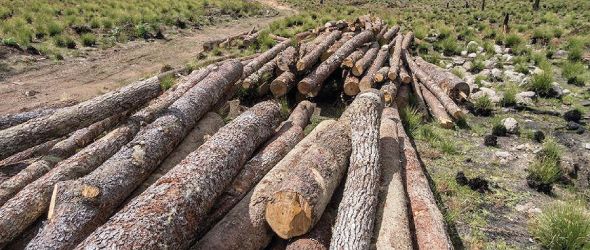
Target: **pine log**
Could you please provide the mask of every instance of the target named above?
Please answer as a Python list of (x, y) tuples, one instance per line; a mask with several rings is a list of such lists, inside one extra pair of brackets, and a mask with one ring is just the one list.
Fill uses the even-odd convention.
[(391, 41), (398, 32), (399, 32), (400, 28), (398, 25), (396, 25), (387, 30), (387, 32), (383, 35), (382, 39), (381, 44), (390, 44)]
[(285, 71), (270, 83), (270, 90), (273, 94), (275, 98), (281, 97), (285, 95), (294, 87), (296, 78), (295, 74), (294, 74), (290, 71)]
[(389, 49), (388, 45), (383, 45), (385, 46), (382, 46), (377, 55), (375, 59), (368, 70), (367, 69), (366, 73), (360, 81), (359, 83), (359, 87), (360, 91), (364, 91), (370, 89), (374, 87), (376, 80), (375, 82), (376, 75), (379, 70), (386, 62), (388, 54)]
[(29, 120), (45, 116), (50, 115), (56, 112), (57, 108), (43, 108), (34, 110), (13, 114), (8, 114), (0, 116), (0, 130), (8, 128), (25, 122)]
[(388, 30), (387, 29), (387, 24), (384, 25), (384, 26), (379, 29), (379, 33), (376, 35), (376, 39), (379, 44), (381, 45), (385, 45), (389, 43), (390, 42), (383, 43), (383, 38), (385, 34)]
[(397, 95), (395, 99), (396, 105), (401, 109), (403, 109), (409, 105), (409, 96), (411, 89), (409, 85), (405, 84), (400, 84), (398, 87)]
[(416, 75), (417, 79), (433, 94), (434, 94), (441, 103), (445, 108), (454, 118), (459, 119), (463, 117), (464, 113), (442, 89), (433, 81), (431, 77), (424, 72), (414, 61), (407, 50), (404, 50), (404, 60), (408, 66), (412, 74)]
[(445, 109), (438, 99), (426, 88), (418, 85), (423, 95), (425, 101), (428, 105), (429, 110), (432, 115), (436, 120), (441, 127), (449, 129), (455, 126), (452, 119), (447, 113)]
[(320, 90), (325, 80), (341, 65), (343, 60), (355, 50), (370, 40), (374, 39), (374, 35), (372, 31), (368, 30), (358, 34), (347, 42), (331, 56), (312, 71), (311, 73), (298, 83), (298, 89), (300, 93), (310, 96), (316, 96)]
[(16, 175), (0, 184), (0, 207), (4, 204), (24, 187), (50, 171), (57, 163), (74, 154), (77, 150), (86, 146), (95, 140), (94, 139), (117, 124), (124, 115), (119, 114), (93, 124), (86, 128), (79, 129), (67, 138), (59, 142), (50, 149), (46, 156), (32, 163)]
[(396, 99), (398, 90), (398, 85), (397, 85), (393, 82), (389, 81), (382, 86), (380, 90), (383, 93), (385, 106), (391, 106), (392, 103), (397, 100)]
[(74, 181), (68, 181), (59, 183), (54, 215), (35, 239), (28, 246), (32, 248), (46, 247), (62, 249), (75, 246), (104, 221), (124, 200), (162, 161), (175, 147), (195, 125), (198, 120), (218, 101), (226, 87), (235, 83), (242, 74), (242, 64), (236, 60), (230, 60), (220, 66), (218, 70), (210, 74), (171, 105), (166, 112), (139, 132), (136, 137), (89, 175)]
[(354, 37), (355, 34), (352, 32), (349, 32), (342, 34), (341, 38), (333, 44), (324, 52), (322, 54), (320, 58), (321, 61), (325, 61), (327, 59), (332, 55), (345, 43), (353, 37)]
[[(404, 186), (406, 187), (410, 206), (415, 236), (416, 248), (421, 249), (454, 249), (446, 229), (443, 216), (437, 205), (425, 172), (416, 151), (407, 135), (401, 122), (397, 123), (401, 148), (403, 157), (402, 160), (402, 166), (404, 177)], [(392, 115), (396, 120), (401, 120), (395, 106), (387, 112), (391, 111)]]
[(412, 82), (412, 78), (406, 69), (406, 68), (403, 64), (403, 63), (399, 66), (400, 68), (399, 75), (399, 79), (401, 83), (405, 84), (409, 84)]
[(377, 56), (380, 50), (379, 44), (377, 42), (373, 42), (367, 51), (363, 56), (362, 58), (357, 61), (352, 69), (352, 73), (356, 76), (361, 76), (371, 65)]
[(367, 46), (363, 46), (349, 55), (349, 56), (344, 59), (341, 66), (346, 69), (352, 69), (357, 61), (361, 59), (367, 51), (370, 48)]
[(400, 70), (399, 65), (400, 67), (401, 57), (402, 47), (403, 39), (404, 39), (402, 34), (398, 34), (397, 36), (392, 43), (395, 44), (390, 49), (391, 55), (390, 53), (389, 62), (390, 68), (388, 74), (388, 78), (393, 81), (397, 79)]
[[(264, 217), (264, 213), (266, 205), (276, 188), (276, 186), (292, 168), (293, 166), (299, 162), (310, 145), (317, 141), (321, 135), (328, 132), (336, 122), (333, 120), (325, 120), (318, 125), (315, 129), (300, 142), (278, 163), (273, 167), (249, 193), (218, 223), (202, 238), (194, 245), (192, 249), (239, 249), (254, 250), (261, 249), (268, 245), (274, 234), (267, 224)], [(229, 235), (233, 237), (226, 237)]]
[(79, 245), (77, 249), (102, 248), (114, 248), (125, 245), (137, 248), (158, 246), (160, 248), (187, 248), (202, 224), (215, 199), (222, 194), (223, 188), (229, 185), (240, 169), (257, 147), (269, 138), (280, 121), (280, 105), (272, 101), (268, 101), (257, 104), (224, 127), (197, 150), (191, 154), (149, 188), (90, 235)]
[(385, 66), (380, 69), (379, 69), (375, 75), (375, 82), (377, 83), (381, 83), (388, 79), (388, 77), (387, 75), (389, 71), (390, 67), (389, 66)]
[[(430, 116), (427, 108), (427, 104), (423, 95), (424, 89), (422, 88), (420, 83), (416, 76), (412, 74), (411, 77), (412, 78), (411, 85), (411, 90), (414, 97), (415, 103), (419, 112), (422, 114), (424, 119), (426, 120)], [(444, 107), (443, 110), (444, 112)]]
[(326, 209), (321, 218), (318, 222), (316, 226), (308, 233), (304, 235), (298, 237), (289, 242), (285, 250), (328, 250), (330, 246), (330, 240), (332, 236), (332, 227), (334, 224), (336, 217), (335, 211), (331, 211), (330, 209)]
[(352, 74), (349, 70), (346, 70), (345, 73), (344, 81), (343, 90), (344, 93), (349, 96), (353, 96), (357, 95), (360, 91), (359, 87), (360, 79)]
[(245, 78), (242, 82), (242, 88), (247, 89), (249, 89), (257, 87), (273, 78), (276, 67), (277, 67), (276, 58), (275, 58), (265, 64), (258, 70), (254, 73)]
[(291, 122), (291, 126), (297, 126), (303, 128), (301, 129), (305, 129), (309, 122), (315, 110), (316, 106), (316, 104), (306, 100), (304, 100), (299, 103), (293, 110), (287, 120)]
[(402, 43), (402, 50), (409, 50), (412, 48), (410, 48), (412, 44), (414, 39), (414, 35), (412, 31), (408, 31), (404, 36)]
[(402, 122), (390, 116), (391, 108), (387, 107), (383, 111), (380, 128), (380, 151), (381, 169), (382, 173), (381, 177), (379, 197), (379, 204), (377, 210), (377, 218), (381, 218), (375, 222), (374, 241), (375, 249), (405, 249), (409, 250), (413, 249), (412, 239), (412, 235), (410, 231), (410, 223), (408, 211), (408, 201), (402, 177), (402, 173), (400, 151), (400, 146), (397, 129), (397, 124)]
[(416, 57), (415, 60), (416, 64), (438, 84), (445, 92), (448, 95), (455, 101), (459, 101), (464, 99), (470, 95), (470, 88), (468, 84), (460, 78), (449, 72), (433, 64), (427, 62), (420, 57)]
[(124, 145), (130, 141), (139, 130), (142, 124), (149, 124), (153, 120), (145, 120), (153, 117), (167, 107), (165, 103), (169, 104), (184, 94), (189, 89), (210, 73), (212, 66), (195, 72), (154, 100), (148, 105), (128, 118), (127, 122), (78, 152), (73, 156), (61, 162), (47, 174), (24, 188), (0, 208), (0, 246), (12, 240), (38, 219), (48, 209), (54, 185), (61, 181), (66, 181), (82, 177), (91, 172), (113, 155)]
[(314, 48), (324, 40), (326, 39), (326, 37), (331, 33), (327, 32), (322, 32), (324, 33), (319, 33), (314, 39), (305, 43), (300, 46), (299, 55), (300, 58), (302, 58), (306, 55), (310, 53)]
[(9, 165), (13, 164), (32, 158), (38, 157), (44, 155), (56, 144), (66, 138), (64, 137), (51, 140), (46, 142), (30, 148), (15, 154), (0, 161), (0, 169), (1, 169)]
[(244, 79), (250, 75), (254, 73), (264, 65), (276, 57), (282, 51), (291, 46), (291, 38), (278, 44), (273, 47), (252, 60), (248, 64), (243, 67), (242, 79)]
[(374, 229), (374, 224), (378, 203), (378, 189), (381, 177), (380, 160), (379, 130), (381, 122), (381, 115), (383, 108), (383, 96), (376, 90), (360, 93), (347, 112), (350, 112), (350, 126), (352, 146), (352, 151), (342, 199), (339, 205), (331, 241), (331, 249), (369, 249)]
[(290, 46), (281, 53), (279, 55), (277, 59), (276, 58), (277, 67), (280, 72), (289, 72), (287, 71), (295, 72), (298, 55), (297, 49), (294, 48), (296, 47)]
[(342, 31), (336, 30), (332, 32), (312, 50), (297, 62), (296, 66), (298, 72), (303, 72), (315, 65), (320, 58), (323, 53), (342, 36)]

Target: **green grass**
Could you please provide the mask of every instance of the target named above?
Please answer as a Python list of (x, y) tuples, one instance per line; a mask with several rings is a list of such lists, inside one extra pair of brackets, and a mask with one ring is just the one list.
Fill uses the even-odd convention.
[(534, 162), (528, 167), (528, 171), (531, 178), (545, 184), (552, 184), (556, 182), (560, 179), (562, 175), (562, 171), (560, 166), (561, 156), (561, 152), (555, 140), (550, 139), (546, 139), (543, 145), (542, 150), (538, 153)]
[(537, 240), (547, 249), (590, 249), (590, 214), (586, 207), (584, 202), (556, 202), (548, 207), (531, 222), (531, 231)]
[(550, 70), (544, 70), (544, 72), (539, 74), (536, 74), (532, 76), (530, 82), (527, 87), (530, 91), (534, 91), (535, 92), (540, 96), (549, 96), (552, 90), (553, 75)]
[(84, 46), (89, 47), (95, 46), (96, 44), (96, 37), (94, 34), (88, 33), (87, 34), (83, 34), (81, 37), (81, 42)]
[(584, 86), (586, 81), (588, 80), (589, 71), (588, 70), (583, 63), (579, 62), (565, 62), (562, 66), (562, 75), (567, 81), (570, 84), (581, 86)]
[(163, 88), (161, 89), (167, 90), (171, 88), (175, 84), (176, 80), (176, 78), (172, 75), (167, 75), (161, 79), (160, 80), (160, 86)]
[(505, 107), (509, 106), (513, 106), (516, 105), (516, 94), (518, 94), (519, 90), (518, 86), (516, 84), (512, 83), (507, 83), (504, 88), (504, 93), (503, 97), (501, 101), (501, 105)]

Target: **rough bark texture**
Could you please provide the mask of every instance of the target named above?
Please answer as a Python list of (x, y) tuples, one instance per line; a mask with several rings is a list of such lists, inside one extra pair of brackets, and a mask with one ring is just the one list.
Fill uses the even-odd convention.
[(363, 92), (359, 95), (349, 109), (350, 115), (350, 124), (352, 151), (342, 199), (339, 206), (330, 246), (331, 249), (369, 249), (374, 229), (374, 224), (378, 202), (378, 189), (381, 173), (380, 165), (379, 134), (383, 104), (382, 96), (378, 91)]
[(344, 68), (348, 69), (352, 69), (357, 61), (361, 59), (367, 51), (369, 48), (368, 46), (364, 46), (350, 54), (349, 56), (344, 59), (341, 66)]
[(454, 125), (452, 118), (448, 115), (445, 109), (438, 99), (427, 89), (418, 84), (418, 86), (423, 95), (425, 101), (428, 105), (430, 112), (435, 119), (441, 127), (446, 128), (452, 128)]
[(420, 57), (416, 57), (415, 60), (416, 64), (438, 84), (445, 92), (448, 95), (454, 100), (459, 101), (469, 96), (470, 94), (470, 88), (468, 84), (460, 78), (451, 73), (446, 71), (438, 66), (431, 64), (425, 61)]
[(332, 32), (312, 50), (299, 60), (296, 65), (298, 72), (303, 72), (315, 65), (320, 58), (323, 53), (342, 36), (342, 31), (336, 30)]
[(390, 81), (386, 83), (381, 87), (380, 92), (383, 93), (385, 106), (391, 106), (392, 103), (396, 100), (398, 89), (398, 85), (397, 85), (393, 82)]
[(242, 86), (244, 89), (248, 89), (257, 87), (274, 77), (275, 70), (277, 66), (276, 59), (276, 58), (264, 64), (259, 70), (245, 78), (242, 82)]
[(371, 45), (365, 54), (364, 54), (362, 58), (357, 61), (352, 69), (352, 73), (356, 76), (360, 77), (371, 65), (377, 56), (380, 50), (380, 45), (376, 42), (375, 42), (371, 44)]
[(400, 146), (397, 129), (397, 123), (401, 123), (401, 121), (392, 117), (390, 107), (384, 109), (381, 121), (380, 134), (381, 177), (379, 197), (379, 204), (377, 210), (377, 218), (381, 218), (376, 221), (374, 233), (374, 245), (375, 249), (413, 249), (412, 240), (412, 235), (410, 231), (410, 223), (408, 211), (408, 201), (403, 181), (402, 174), (400, 151)]
[(414, 39), (414, 35), (412, 31), (410, 31), (405, 34), (403, 39), (401, 48), (403, 53), (403, 50), (410, 50), (410, 48), (412, 44)]
[(348, 69), (345, 73), (344, 81), (343, 90), (344, 93), (349, 96), (353, 96), (357, 95), (360, 91), (359, 85), (360, 81), (358, 77), (354, 76)]
[[(303, 129), (308, 125), (311, 118), (315, 110), (316, 106), (316, 104), (306, 100), (304, 100), (299, 103), (293, 110), (287, 120), (291, 122), (291, 126), (297, 126)], [(283, 125), (283, 127), (288, 127), (290, 126)]]
[(396, 25), (387, 30), (387, 32), (383, 35), (382, 39), (381, 44), (389, 44), (390, 42), (399, 31), (400, 29), (401, 28), (397, 25)]
[(299, 51), (299, 57), (302, 58), (309, 53), (331, 33), (328, 32), (322, 32), (324, 33), (319, 33), (314, 39), (301, 45)]
[(295, 72), (298, 55), (297, 49), (295, 49), (295, 47), (290, 46), (281, 53), (277, 59), (277, 68), (282, 72), (289, 72), (287, 71)]
[(229, 185), (242, 166), (259, 145), (269, 138), (280, 121), (280, 107), (277, 102), (268, 101), (256, 105), (235, 119), (224, 127), (197, 150), (189, 155), (181, 164), (176, 166), (143, 193), (110, 219), (106, 224), (99, 228), (77, 247), (78, 249), (107, 248), (119, 248), (123, 246), (138, 248), (159, 246), (157, 248), (187, 248), (195, 235), (216, 198), (223, 193), (223, 188)]
[(400, 65), (399, 79), (401, 83), (405, 84), (409, 84), (412, 82), (412, 78), (406, 69), (402, 62), (402, 65)]
[(281, 97), (285, 95), (294, 87), (296, 78), (295, 74), (294, 74), (290, 71), (285, 71), (270, 83), (270, 90), (276, 98)]
[(12, 164), (14, 164), (31, 158), (38, 157), (44, 155), (56, 144), (64, 139), (64, 137), (55, 139), (38, 145), (25, 150), (15, 154), (0, 161), (0, 169)]
[(38, 109), (20, 113), (12, 114), (8, 114), (0, 116), (0, 130), (8, 128), (25, 122), (29, 120), (49, 115), (55, 113), (56, 108), (41, 108), (43, 109)]
[(453, 117), (458, 119), (463, 117), (464, 113), (442, 89), (433, 81), (431, 77), (424, 72), (414, 61), (412, 57), (410, 56), (408, 51), (404, 51), (404, 60), (408, 66), (410, 70), (432, 94), (434, 94), (441, 103), (445, 108)]
[(331, 56), (327, 60), (323, 62), (306, 77), (298, 83), (298, 89), (301, 94), (312, 96), (316, 96), (326, 79), (341, 65), (343, 60), (358, 47), (374, 38), (373, 31), (367, 30), (358, 34), (347, 42)]
[(167, 112), (140, 131), (134, 139), (92, 173), (78, 180), (60, 183), (54, 215), (36, 238), (29, 244), (29, 248), (47, 247), (60, 249), (73, 247), (103, 222), (124, 200), (159, 164), (175, 147), (194, 126), (199, 119), (219, 100), (225, 88), (238, 80), (242, 72), (242, 64), (236, 60), (231, 60), (223, 64), (217, 71), (212, 73), (205, 79), (191, 89), (169, 107)]
[(330, 47), (330, 48), (323, 53), (322, 54), (320, 58), (321, 61), (325, 61), (327, 59), (332, 55), (345, 43), (353, 37), (354, 37), (354, 33), (352, 32), (348, 32), (341, 35), (343, 36), (331, 46)]
[(242, 79), (244, 79), (255, 72), (278, 55), (282, 51), (291, 45), (291, 38), (278, 44), (273, 47), (252, 60), (248, 64), (244, 66), (243, 70)]
[[(267, 203), (274, 192), (278, 183), (284, 179), (293, 166), (299, 162), (310, 145), (312, 145), (323, 134), (328, 132), (336, 122), (333, 120), (327, 120), (322, 122), (292, 150), (274, 167), (269, 171), (247, 196), (242, 199), (235, 207), (200, 240), (193, 247), (193, 249), (240, 249), (255, 250), (264, 248), (271, 240), (274, 234), (267, 224), (264, 217), (264, 213)], [(231, 234), (233, 237), (226, 237)]]
[(423, 118), (427, 119), (429, 117), (429, 113), (428, 111), (426, 102), (424, 98), (423, 93), (424, 89), (422, 88), (420, 83), (416, 76), (412, 74), (411, 79), (412, 77), (411, 86), (412, 94), (413, 94), (416, 104), (418, 111), (422, 113), (423, 114)]
[(388, 74), (390, 68), (389, 66), (385, 66), (378, 70), (374, 78), (376, 83), (381, 83), (388, 79), (387, 73)]
[(389, 49), (388, 45), (383, 45), (385, 46), (382, 46), (377, 55), (375, 59), (369, 69), (367, 70), (365, 75), (361, 80), (359, 84), (360, 91), (364, 91), (374, 87), (376, 80), (375, 81), (376, 75), (379, 70), (386, 62), (388, 54)]
[(410, 86), (405, 84), (402, 84), (398, 86), (398, 88), (397, 95), (395, 99), (396, 105), (401, 109), (402, 109), (409, 105), (409, 95), (411, 90)]
[(335, 221), (336, 217), (335, 211), (331, 211), (327, 208), (318, 222), (316, 226), (308, 233), (302, 236), (298, 237), (294, 239), (287, 245), (286, 250), (328, 250), (330, 245), (330, 240), (332, 236), (332, 227)]
[(154, 77), (149, 79), (128, 85), (120, 89), (94, 98), (74, 106), (61, 109), (51, 115), (30, 120), (24, 123), (0, 131), (0, 159), (3, 159), (10, 155), (46, 141), (63, 136), (77, 129), (82, 128), (111, 116), (139, 106), (158, 95), (161, 89), (158, 79)]
[(393, 81), (397, 79), (400, 70), (399, 65), (400, 67), (401, 57), (402, 47), (403, 39), (404, 39), (402, 34), (398, 34), (392, 43), (393, 45), (390, 49), (390, 53), (389, 62), (390, 68), (388, 74), (388, 78)]

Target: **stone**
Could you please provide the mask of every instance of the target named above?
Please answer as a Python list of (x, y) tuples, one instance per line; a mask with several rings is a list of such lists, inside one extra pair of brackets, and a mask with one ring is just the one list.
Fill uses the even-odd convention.
[(495, 153), (496, 157), (503, 159), (507, 159), (511, 157), (511, 154), (509, 152), (503, 151), (498, 151)]
[(510, 48), (505, 48), (503, 52), (503, 53), (507, 54), (512, 53), (512, 49)]
[(563, 89), (563, 94), (564, 96), (567, 95), (571, 94), (571, 90), (567, 89)]
[(503, 74), (502, 70), (495, 68), (491, 70), (491, 74), (492, 80), (498, 81), (502, 81), (503, 79)]
[(484, 52), (484, 48), (480, 46), (477, 47), (477, 52), (480, 53)]
[(465, 63), (465, 59), (464, 59), (460, 57), (454, 57), (453, 59), (453, 63), (455, 66), (459, 66), (464, 64)]
[(521, 73), (513, 71), (514, 70), (508, 70), (504, 71), (505, 80), (507, 80), (516, 83), (520, 85), (524, 80), (525, 79), (525, 75)]
[(484, 61), (484, 65), (485, 69), (492, 69), (496, 66), (496, 62), (497, 63), (495, 59), (489, 59)]
[(536, 75), (544, 73), (544, 70), (538, 67), (535, 67), (531, 72), (531, 73)]
[(517, 134), (519, 130), (519, 125), (515, 118), (510, 117), (502, 120), (502, 124), (506, 127), (506, 131), (511, 134)]
[(564, 50), (557, 50), (554, 54), (553, 52), (552, 58), (555, 59), (566, 59), (568, 56), (568, 52)]
[(502, 54), (502, 59), (504, 63), (508, 64), (512, 64), (513, 62), (513, 56), (509, 54), (504, 54), (503, 56)]
[(486, 146), (493, 147), (497, 146), (497, 136), (493, 135), (486, 135), (484, 138), (484, 145)]
[(585, 143), (584, 146), (585, 149), (590, 150), (590, 143)]
[(30, 91), (26, 91), (25, 90), (24, 95), (28, 97), (32, 97), (39, 93), (38, 91), (32, 90), (28, 90)]
[(491, 75), (491, 70), (486, 68), (487, 69), (484, 69), (480, 72), (477, 74), (481, 76), (489, 79), (490, 78), (492, 74)]
[(502, 47), (498, 45), (494, 45), (494, 52), (497, 54), (501, 54), (503, 53), (503, 49)]
[(564, 94), (563, 89), (558, 82), (553, 82), (552, 85), (552, 91), (551, 96), (557, 98), (561, 98)]
[(477, 54), (475, 53), (471, 53), (466, 56), (469, 58), (476, 58), (477, 56)]
[(569, 121), (566, 125), (566, 129), (569, 130), (578, 130), (580, 128), (580, 124), (577, 124), (579, 123), (573, 121)]
[[(496, 91), (490, 88), (486, 87), (481, 87), (479, 91), (472, 94), (471, 98), (474, 100), (476, 100), (484, 96), (487, 96), (491, 101), (495, 103), (499, 103), (500, 102), (502, 98), (496, 92)], [(482, 83), (484, 82), (483, 80)]]
[(470, 61), (466, 61), (468, 62), (464, 62), (463, 67), (466, 71), (470, 71), (472, 67), (472, 62)]
[(467, 56), (468, 52), (465, 50), (464, 50), (460, 52), (460, 55), (464, 57)]
[(478, 43), (475, 41), (470, 41), (467, 45), (467, 47), (474, 46), (478, 46)]

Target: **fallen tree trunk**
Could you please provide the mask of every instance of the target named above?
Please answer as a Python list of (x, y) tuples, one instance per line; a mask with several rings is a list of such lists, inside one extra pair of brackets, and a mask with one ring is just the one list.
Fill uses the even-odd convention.
[(403, 109), (409, 105), (409, 94), (411, 90), (409, 85), (405, 84), (400, 84), (398, 87), (396, 99), (396, 105), (401, 109)]
[(314, 66), (324, 52), (342, 36), (342, 31), (336, 30), (332, 32), (312, 50), (297, 62), (296, 66), (298, 72), (302, 72)]
[(309, 53), (319, 44), (331, 33), (328, 32), (322, 32), (324, 33), (319, 33), (314, 39), (301, 45), (299, 50), (299, 54), (300, 58), (302, 58)]
[(38, 145), (25, 150), (15, 154), (0, 161), (0, 169), (6, 166), (13, 164), (32, 158), (38, 157), (44, 155), (56, 144), (64, 139), (64, 137), (55, 139)]
[(150, 79), (134, 83), (117, 90), (94, 98), (79, 104), (69, 107), (60, 109), (51, 115), (30, 120), (24, 123), (0, 131), (0, 159), (4, 159), (8, 156), (33, 146), (65, 135), (77, 129), (82, 128), (113, 115), (132, 109), (141, 105), (158, 95), (161, 91), (161, 87), (157, 78), (150, 78)]
[(379, 141), (379, 129), (381, 122), (381, 115), (383, 108), (383, 96), (376, 90), (361, 93), (355, 100), (349, 109), (350, 115), (350, 126), (352, 146), (352, 151), (342, 199), (338, 207), (338, 211), (331, 241), (331, 249), (369, 249), (373, 234), (378, 202), (378, 188), (381, 175)]
[(291, 46), (291, 38), (278, 44), (274, 46), (270, 49), (255, 58), (243, 67), (242, 79), (244, 79), (255, 72), (259, 69), (265, 64), (273, 59), (282, 51)]
[(43, 108), (34, 110), (13, 114), (9, 114), (0, 116), (0, 130), (8, 128), (25, 122), (33, 119), (45, 116), (50, 115), (56, 112), (57, 108)]
[(377, 71), (374, 78), (376, 83), (381, 83), (388, 79), (388, 77), (387, 75), (389, 71), (390, 67), (389, 66), (385, 66), (383, 67)]
[(254, 88), (273, 78), (276, 67), (277, 67), (276, 58), (268, 62), (264, 65), (258, 70), (254, 73), (247, 77), (242, 81), (242, 88), (247, 89)]
[(367, 51), (362, 58), (357, 61), (352, 69), (352, 73), (356, 76), (360, 77), (370, 66), (373, 62), (377, 56), (380, 50), (379, 44), (377, 42), (373, 42)]
[(391, 41), (398, 32), (399, 32), (400, 28), (398, 25), (396, 25), (387, 30), (387, 32), (382, 36), (382, 40), (379, 42), (382, 44), (390, 44)]
[(326, 209), (321, 218), (316, 225), (310, 232), (306, 234), (296, 238), (289, 242), (285, 249), (286, 250), (299, 250), (303, 249), (308, 250), (329, 250), (330, 244), (330, 240), (332, 236), (332, 227), (334, 224), (336, 217), (335, 211), (331, 211), (328, 209)]
[(294, 87), (296, 78), (295, 74), (294, 74), (290, 71), (285, 71), (275, 79), (271, 82), (270, 89), (270, 90), (276, 98), (281, 97), (285, 95)]
[(439, 101), (429, 90), (425, 88), (420, 85), (417, 85), (422, 93), (425, 101), (428, 105), (430, 112), (440, 126), (448, 129), (453, 127), (454, 125), (452, 118), (448, 115), (444, 107)]
[(390, 81), (382, 86), (380, 90), (383, 94), (384, 96), (384, 100), (385, 106), (391, 106), (391, 105), (396, 99), (398, 90), (398, 86), (394, 83)]
[(345, 94), (349, 96), (353, 96), (357, 95), (360, 91), (359, 82), (360, 84), (360, 79), (352, 74), (349, 70), (346, 70), (344, 80), (343, 91)]
[(383, 45), (385, 46), (382, 46), (377, 55), (375, 59), (370, 67), (367, 71), (365, 75), (361, 80), (359, 83), (359, 87), (361, 91), (364, 91), (370, 89), (374, 87), (376, 80), (375, 82), (376, 75), (379, 70), (386, 62), (388, 54), (389, 48), (387, 45)]
[(131, 245), (135, 247), (152, 247), (156, 244), (163, 248), (187, 248), (202, 224), (204, 218), (213, 204), (215, 198), (222, 194), (223, 188), (229, 185), (240, 169), (257, 147), (269, 138), (280, 121), (280, 106), (276, 102), (268, 101), (257, 104), (225, 126), (196, 151), (192, 153), (179, 165), (175, 167), (144, 192), (85, 239), (77, 248), (96, 248), (100, 247), (113, 248), (124, 245)]
[[(254, 250), (261, 249), (268, 245), (274, 234), (266, 222), (264, 216), (266, 205), (274, 191), (277, 185), (291, 169), (293, 165), (298, 163), (310, 145), (312, 145), (323, 134), (328, 132), (336, 122), (333, 120), (327, 120), (322, 122), (292, 150), (264, 176), (258, 184), (218, 223), (202, 238), (191, 249), (239, 249)], [(232, 237), (227, 237), (227, 235), (232, 235)]]
[(389, 63), (390, 67), (388, 74), (388, 78), (393, 81), (397, 79), (400, 69), (402, 47), (403, 39), (404, 39), (402, 34), (398, 34), (394, 41), (392, 42), (393, 46), (390, 51)]
[(358, 34), (343, 45), (338, 51), (312, 71), (309, 75), (299, 82), (298, 87), (299, 92), (305, 95), (314, 96), (320, 91), (323, 84), (326, 79), (341, 65), (343, 60), (358, 47), (371, 40), (374, 39), (374, 35), (372, 31), (368, 30)]
[[(238, 80), (242, 72), (242, 64), (236, 60), (230, 60), (220, 66), (218, 70), (208, 75), (208, 77), (192, 88), (170, 106), (168, 111), (140, 131), (135, 138), (92, 173), (74, 181), (60, 182), (57, 187), (55, 211), (49, 211), (54, 215), (35, 239), (28, 246), (34, 248), (45, 247), (61, 249), (75, 246), (109, 217), (112, 213), (124, 200), (161, 162), (175, 147), (194, 126), (199, 119), (217, 102), (222, 95), (225, 88)], [(88, 206), (89, 202), (94, 205)]]
[[(427, 104), (423, 95), (424, 90), (421, 86), (419, 81), (415, 75), (412, 75), (411, 88), (418, 111), (423, 114), (423, 118), (426, 120), (429, 116), (429, 113), (427, 108)], [(443, 110), (444, 112), (444, 107)]]
[(401, 83), (405, 84), (409, 84), (412, 82), (412, 78), (406, 69), (406, 68), (402, 63), (400, 66), (399, 78)]
[(350, 54), (350, 55), (343, 60), (341, 67), (347, 69), (352, 69), (357, 61), (361, 59), (367, 51), (369, 48), (368, 46), (364, 46), (359, 49)]
[(352, 32), (348, 32), (341, 35), (343, 36), (331, 46), (323, 53), (322, 54), (320, 58), (321, 61), (325, 61), (326, 60), (332, 55), (345, 43), (353, 37), (354, 37), (354, 33)]
[(470, 94), (470, 88), (468, 84), (460, 78), (449, 72), (448, 72), (437, 66), (429, 63), (425, 61), (422, 58), (418, 57), (415, 60), (416, 64), (438, 84), (445, 92), (448, 95), (455, 101), (460, 101), (466, 99)]
[(296, 70), (296, 64), (298, 56), (297, 49), (294, 48), (296, 47), (290, 46), (281, 53), (279, 55), (277, 59), (276, 60), (277, 67), (280, 72), (295, 72)]
[(251, 29), (253, 30), (248, 31), (232, 36), (216, 39), (204, 42), (202, 47), (204, 52), (210, 51), (217, 47), (225, 47), (230, 43), (235, 40), (239, 39), (243, 39), (252, 34), (256, 32), (256, 28)]
[(410, 31), (405, 34), (403, 39), (401, 48), (403, 53), (403, 50), (410, 50), (410, 48), (412, 44), (414, 39), (414, 35), (412, 31)]

